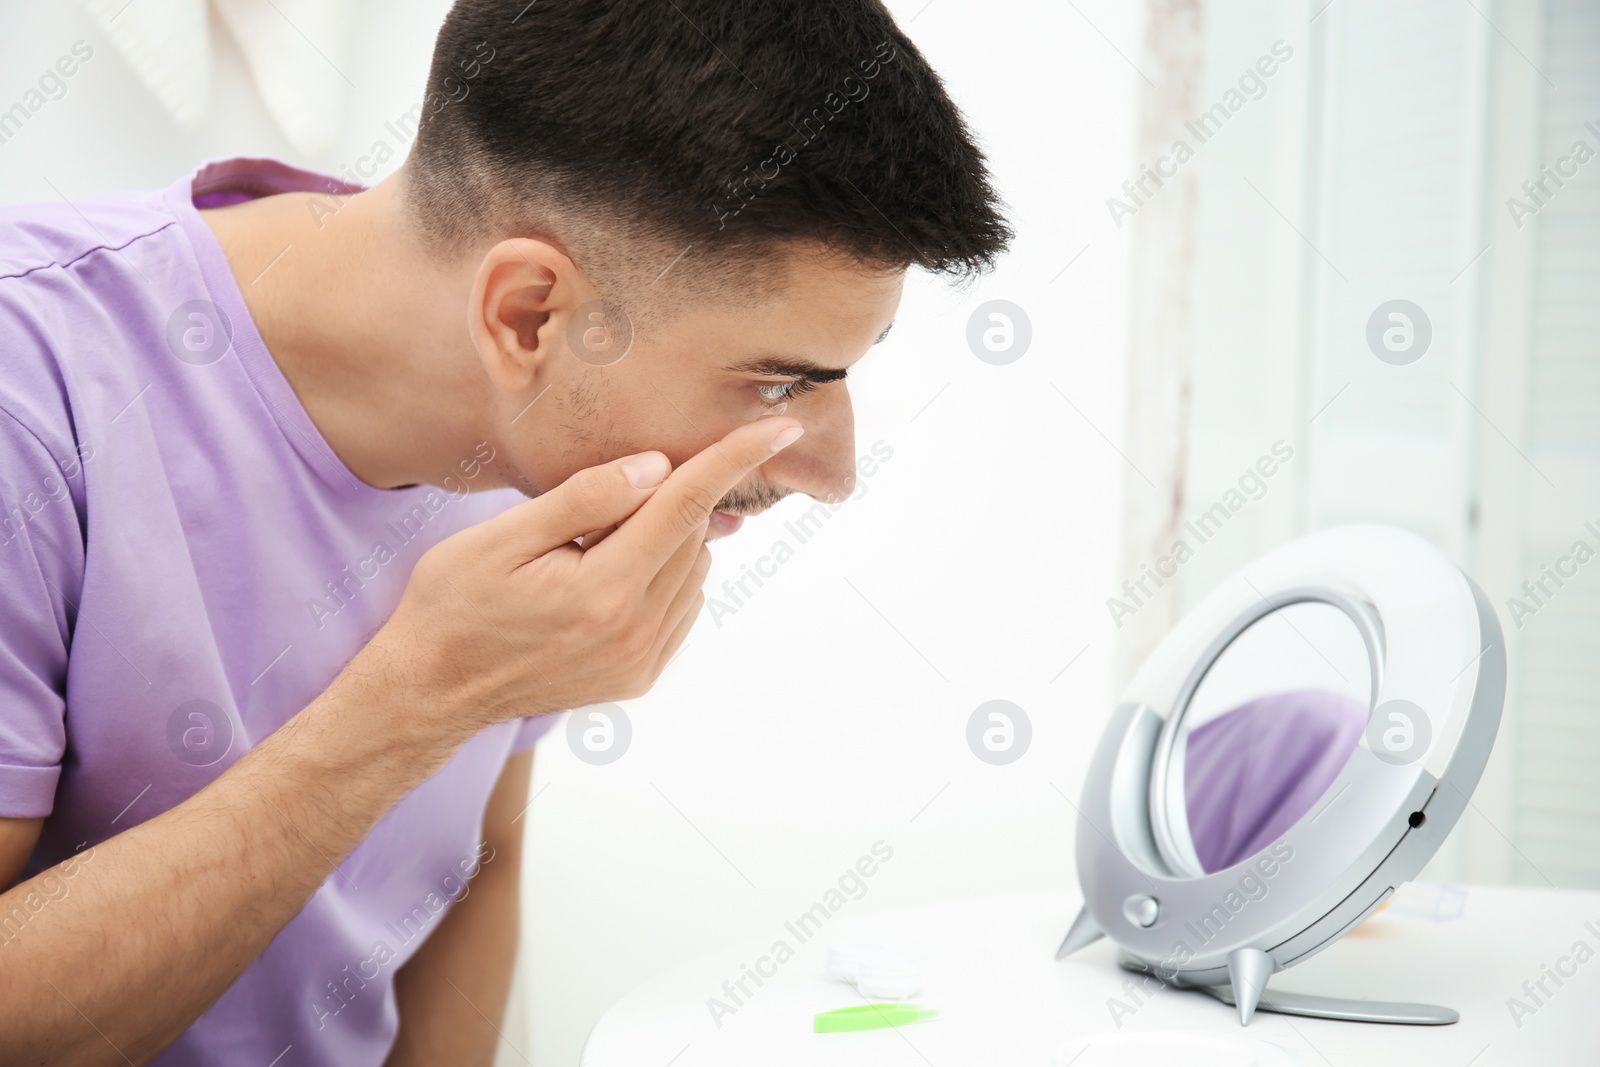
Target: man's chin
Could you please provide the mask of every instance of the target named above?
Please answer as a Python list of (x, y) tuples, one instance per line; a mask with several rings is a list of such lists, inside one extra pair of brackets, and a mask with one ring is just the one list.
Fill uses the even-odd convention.
[(743, 522), (742, 516), (716, 511), (711, 514), (706, 537), (708, 541), (725, 537), (735, 533), (741, 526)]

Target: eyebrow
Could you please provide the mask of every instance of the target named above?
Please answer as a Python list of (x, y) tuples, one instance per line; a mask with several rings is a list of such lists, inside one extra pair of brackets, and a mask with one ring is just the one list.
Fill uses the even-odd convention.
[(729, 368), (733, 372), (758, 375), (795, 378), (821, 384), (843, 380), (847, 375), (847, 369), (825, 367), (805, 359), (784, 357), (770, 357), (752, 360), (737, 364)]
[[(846, 379), (848, 370), (825, 367), (803, 358), (781, 357), (763, 357), (733, 365), (728, 369), (732, 372), (768, 376), (797, 378), (817, 384), (824, 384)], [(885, 339), (894, 325), (893, 320), (872, 343), (877, 344)]]

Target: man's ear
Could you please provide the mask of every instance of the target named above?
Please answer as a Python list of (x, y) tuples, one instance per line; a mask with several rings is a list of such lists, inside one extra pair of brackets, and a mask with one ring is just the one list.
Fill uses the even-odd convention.
[(497, 387), (514, 394), (533, 388), (541, 378), (547, 378), (553, 360), (561, 354), (559, 333), (573, 310), (586, 300), (587, 283), (571, 260), (555, 246), (533, 238), (513, 238), (495, 244), (480, 261), (468, 305), (468, 329), (487, 373)]

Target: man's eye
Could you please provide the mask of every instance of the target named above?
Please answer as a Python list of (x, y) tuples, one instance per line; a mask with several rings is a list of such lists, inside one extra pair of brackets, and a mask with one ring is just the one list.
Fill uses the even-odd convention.
[(779, 383), (765, 383), (758, 386), (757, 390), (760, 396), (769, 403), (776, 403), (786, 401), (796, 396), (807, 392), (814, 388), (814, 383), (801, 379)]

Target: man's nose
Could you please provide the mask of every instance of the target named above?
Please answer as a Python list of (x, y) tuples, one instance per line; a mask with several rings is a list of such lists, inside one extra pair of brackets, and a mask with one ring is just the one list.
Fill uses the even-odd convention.
[(821, 387), (826, 396), (816, 397), (821, 403), (809, 404), (801, 411), (789, 411), (790, 415), (799, 418), (806, 432), (796, 444), (784, 450), (762, 467), (767, 482), (825, 501), (842, 500), (854, 490), (856, 475), (853, 410), (848, 393), (840, 384)]

